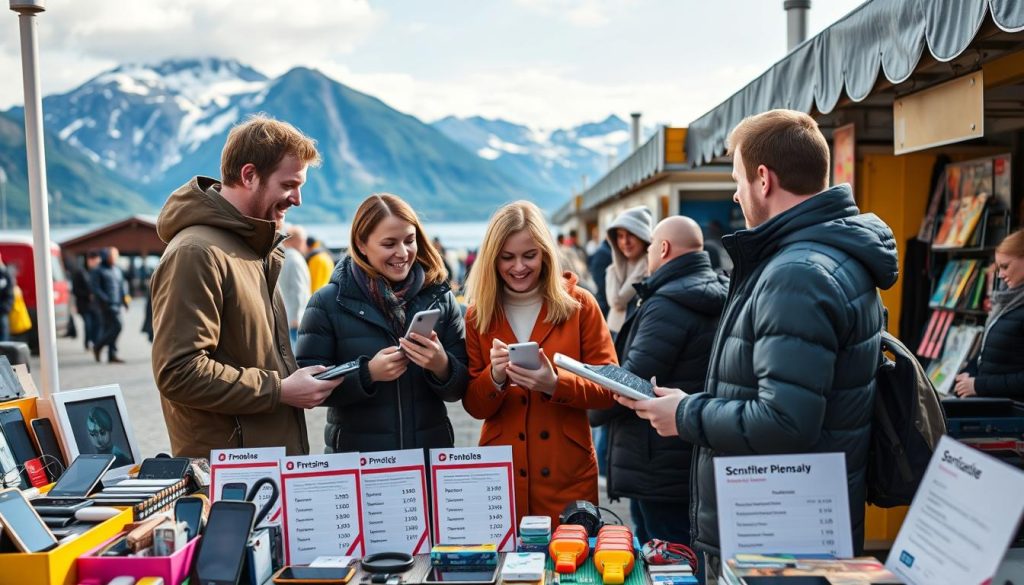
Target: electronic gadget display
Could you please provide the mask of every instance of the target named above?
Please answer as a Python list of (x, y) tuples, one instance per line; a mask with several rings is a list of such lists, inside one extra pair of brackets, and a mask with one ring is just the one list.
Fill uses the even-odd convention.
[(0, 355), (0, 401), (6, 401), (20, 398), (24, 396), (24, 390), (17, 376), (6, 355)]
[(64, 449), (70, 463), (78, 454), (113, 454), (116, 460), (106, 474), (108, 478), (127, 476), (132, 469), (143, 461), (136, 443), (121, 390), (118, 385), (103, 386), (56, 392), (51, 395), (55, 426), (59, 427)]
[(540, 369), (542, 365), (539, 345), (535, 342), (526, 342), (522, 343), (508, 344), (509, 360), (511, 364), (525, 369), (534, 370)]
[(188, 470), (190, 465), (190, 459), (186, 457), (159, 457), (157, 458), (148, 458), (143, 461), (136, 478), (141, 480), (150, 479), (173, 479), (177, 480), (183, 478)]
[(204, 505), (203, 499), (195, 496), (187, 496), (177, 499), (174, 506), (174, 511), (175, 521), (180, 522), (186, 522), (188, 529), (188, 539), (190, 540), (196, 536), (201, 530), (202, 516)]
[(198, 585), (234, 585), (238, 583), (248, 542), (256, 513), (256, 506), (253, 502), (221, 500), (212, 504), (207, 524), (193, 568), (196, 578), (194, 582)]
[(356, 359), (339, 365), (330, 367), (329, 369), (313, 376), (316, 380), (324, 380), (333, 379), (358, 370), (360, 366), (360, 360)]
[(44, 499), (75, 498), (84, 498), (94, 491), (100, 480), (114, 462), (115, 456), (108, 454), (82, 454), (75, 459)]
[(0, 521), (3, 525), (6, 532), (20, 551), (28, 553), (45, 551), (56, 546), (57, 541), (53, 534), (19, 490), (15, 489), (0, 490)]
[(495, 583), (498, 572), (498, 566), (492, 567), (482, 567), (477, 571), (446, 571), (439, 568), (432, 568), (426, 575), (423, 582), (428, 584), (435, 583), (459, 583), (463, 585), (489, 585)]
[(634, 400), (645, 400), (656, 397), (651, 383), (645, 380), (623, 368), (613, 365), (591, 365), (580, 362), (557, 352), (554, 357), (555, 365), (594, 382), (615, 393)]
[(0, 431), (0, 477), (1, 487), (28, 487), (29, 484), (26, 478), (20, 473), (20, 469), (8, 444), (4, 434)]
[(220, 500), (242, 501), (246, 500), (248, 485), (243, 482), (238, 482), (236, 483), (225, 483), (222, 487)]
[(30, 437), (26, 423), (20, 409), (15, 408), (0, 409), (0, 427), (7, 438), (8, 445), (12, 450), (15, 460), (20, 464), (37, 457), (39, 455)]
[[(43, 464), (51, 481), (59, 479), (67, 465), (64, 458), (51, 421), (47, 418), (35, 418), (30, 422), (41, 454), (49, 457), (44, 457)], [(55, 459), (59, 465), (54, 464)]]
[(416, 333), (425, 337), (429, 338), (441, 315), (441, 309), (432, 309), (418, 312), (412, 318), (408, 329), (405, 338), (409, 339), (412, 333)]
[(285, 566), (272, 577), (275, 584), (343, 584), (348, 582), (355, 573), (355, 566), (337, 567)]

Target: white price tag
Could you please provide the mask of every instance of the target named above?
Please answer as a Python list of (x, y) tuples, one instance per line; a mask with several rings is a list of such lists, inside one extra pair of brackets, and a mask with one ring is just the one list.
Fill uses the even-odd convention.
[(722, 560), (728, 559), (739, 553), (796, 554), (830, 554), (840, 558), (852, 557), (853, 553), (845, 459), (844, 453), (808, 454), (736, 457), (717, 457), (714, 461)]
[(282, 497), (285, 503), (284, 523), (285, 529), (285, 546), (288, 564), (307, 564), (324, 555), (363, 555), (363, 547), (359, 472), (360, 456), (357, 452), (309, 456), (287, 457), (282, 461)]
[(945, 585), (987, 583), (991, 581), (1011, 541), (1024, 508), (1024, 473), (983, 453), (943, 435), (932, 458), (887, 559), (886, 567), (912, 585)]
[[(264, 448), (212, 450), (209, 461), (211, 470), (210, 499), (215, 502), (221, 499), (224, 486), (230, 484), (242, 489), (247, 494), (259, 479), (270, 478), (280, 490), (281, 481), (280, 472), (280, 460), (286, 456), (285, 447)], [(282, 511), (280, 493), (260, 526), (280, 523)], [(267, 486), (259, 491), (254, 500), (258, 514), (274, 492)]]
[(426, 503), (426, 475), (422, 449), (385, 451), (360, 454), (360, 478), (363, 498), (362, 503), (364, 526), (365, 554), (390, 551), (403, 552), (414, 555), (429, 553), (431, 546), (427, 526)]
[(510, 552), (516, 550), (514, 496), (511, 446), (495, 446), (491, 447), (436, 449), (430, 450), (435, 542), (449, 544), (496, 544), (499, 551)]

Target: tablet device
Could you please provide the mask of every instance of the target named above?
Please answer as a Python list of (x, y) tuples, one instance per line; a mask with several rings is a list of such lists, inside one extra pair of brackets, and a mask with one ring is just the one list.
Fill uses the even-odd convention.
[(109, 469), (115, 459), (114, 454), (81, 454), (75, 459), (52, 489), (48, 492), (47, 497), (34, 500), (38, 502), (42, 500), (65, 498), (84, 498), (94, 491), (103, 476)]
[(172, 479), (179, 480), (184, 478), (190, 464), (190, 459), (186, 457), (156, 457), (154, 458), (148, 458), (143, 461), (137, 475), (137, 479)]
[(480, 567), (475, 570), (455, 570), (457, 571), (446, 570), (436, 567), (432, 567), (423, 580), (424, 584), (458, 583), (462, 585), (490, 585), (495, 583), (498, 572), (498, 566), (491, 567)]
[(513, 365), (531, 370), (536, 370), (540, 369), (542, 365), (539, 345), (535, 342), (522, 342), (508, 345), (509, 355), (509, 362)]
[(198, 585), (236, 585), (240, 577), (248, 541), (251, 533), (256, 512), (256, 506), (253, 502), (220, 500), (211, 506), (207, 524), (193, 567), (195, 578), (189, 581)]
[(316, 380), (325, 380), (334, 379), (344, 375), (358, 370), (360, 366), (360, 360), (356, 359), (336, 366), (329, 367), (329, 369), (313, 376)]
[(621, 367), (613, 365), (591, 365), (580, 362), (557, 352), (554, 357), (554, 362), (557, 367), (567, 370), (577, 375), (592, 381), (617, 394), (635, 400), (645, 400), (656, 397), (651, 383)]
[(57, 545), (57, 539), (19, 490), (11, 488), (0, 491), (0, 523), (17, 548), (26, 553), (43, 552)]

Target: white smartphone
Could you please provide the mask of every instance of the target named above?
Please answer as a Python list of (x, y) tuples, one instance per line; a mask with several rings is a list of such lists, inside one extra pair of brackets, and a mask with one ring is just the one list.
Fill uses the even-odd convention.
[(429, 338), (433, 329), (437, 323), (441, 315), (441, 309), (433, 309), (417, 312), (410, 322), (405, 338), (409, 339), (412, 332)]
[(540, 356), (540, 350), (539, 345), (535, 342), (522, 342), (508, 345), (510, 364), (530, 370), (539, 370), (542, 366)]

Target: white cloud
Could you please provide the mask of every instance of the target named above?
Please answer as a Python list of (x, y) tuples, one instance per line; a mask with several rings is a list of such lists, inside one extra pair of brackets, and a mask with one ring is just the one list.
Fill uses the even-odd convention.
[(610, 23), (612, 19), (610, 13), (620, 8), (627, 7), (635, 3), (633, 0), (516, 0), (517, 4), (544, 16), (551, 17), (557, 17), (572, 25), (583, 28), (595, 28), (602, 27)]

